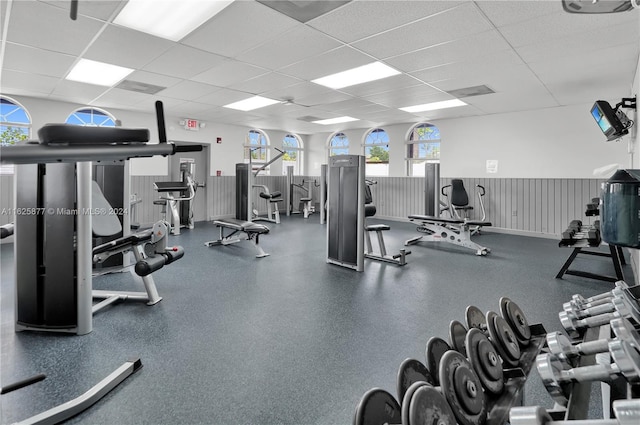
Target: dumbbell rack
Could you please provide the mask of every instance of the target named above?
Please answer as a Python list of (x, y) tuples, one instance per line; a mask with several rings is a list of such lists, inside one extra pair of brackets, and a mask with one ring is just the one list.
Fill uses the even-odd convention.
[[(622, 267), (625, 263), (624, 256), (621, 248), (613, 245), (609, 245), (610, 253), (606, 253), (597, 251), (587, 251), (586, 248), (596, 248), (601, 244), (589, 241), (586, 236), (588, 231), (591, 226), (582, 226), (580, 232), (576, 233), (575, 238), (569, 241), (563, 240), (559, 242), (559, 247), (564, 247), (573, 248), (572, 252), (555, 277), (560, 280), (565, 274), (578, 276), (598, 280), (610, 282), (615, 282), (619, 280), (624, 280)], [(579, 270), (569, 269), (572, 263), (579, 254), (612, 258), (613, 265), (616, 276), (607, 276)]]
[(523, 388), (529, 374), (534, 367), (536, 358), (545, 345), (546, 339), (546, 331), (542, 324), (534, 324), (529, 327), (531, 331), (531, 339), (528, 346), (522, 349), (518, 368), (505, 370), (505, 387), (503, 392), (499, 397), (495, 398), (489, 397), (487, 400), (488, 413), (486, 425), (500, 425), (508, 423), (510, 408), (515, 405), (521, 405), (523, 396)]

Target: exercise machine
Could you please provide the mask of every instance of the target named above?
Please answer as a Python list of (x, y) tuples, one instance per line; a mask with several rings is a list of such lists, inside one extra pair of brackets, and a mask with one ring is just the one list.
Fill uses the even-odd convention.
[(320, 183), (315, 180), (307, 179), (302, 179), (301, 183), (296, 183), (293, 176), (294, 166), (288, 166), (287, 169), (288, 203), (287, 215), (296, 214), (301, 214), (300, 210), (294, 207), (295, 203), (294, 198), (296, 188), (302, 191), (303, 195), (299, 199), (299, 204), (302, 205), (302, 213), (304, 218), (306, 219), (315, 212), (315, 205), (313, 202), (313, 189), (316, 187), (320, 187)]
[[(387, 254), (383, 232), (390, 230), (390, 226), (383, 224), (365, 224), (365, 247), (366, 245), (365, 257), (370, 259), (387, 262), (401, 266), (406, 265), (406, 256), (412, 252), (401, 249), (397, 255), (391, 255)], [(366, 186), (365, 189), (365, 217), (373, 217), (376, 213), (376, 208), (373, 204), (373, 199), (370, 186), (377, 184), (376, 181), (365, 179)], [(379, 251), (375, 252), (373, 249), (370, 235), (373, 231), (376, 233)]]
[[(260, 172), (279, 159), (283, 156), (285, 152), (277, 148), (274, 149), (279, 152), (275, 157), (258, 168), (254, 172), (251, 158), (249, 163), (240, 163), (236, 164), (236, 213), (235, 217), (237, 220), (246, 221), (262, 220), (277, 223), (280, 221), (279, 212), (277, 204), (282, 201), (280, 192), (270, 192), (265, 185), (257, 185), (255, 181)], [(262, 190), (260, 196), (267, 201), (267, 205), (268, 213), (267, 217), (260, 217), (253, 198), (253, 188), (258, 188)]]
[[(469, 204), (469, 197), (465, 188), (463, 180), (459, 179), (452, 179), (451, 184), (443, 186), (441, 190), (442, 195), (447, 199), (446, 205), (447, 204), (451, 217), (466, 220), (470, 219), (470, 214), (474, 207)], [(476, 185), (476, 193), (478, 198), (482, 216), (479, 221), (485, 221), (486, 215), (483, 199), (485, 195), (485, 188), (480, 185)]]
[(154, 189), (161, 195), (159, 200), (154, 201), (154, 205), (162, 205), (162, 211), (165, 215), (165, 221), (170, 224), (171, 234), (179, 236), (181, 227), (192, 229), (194, 228), (193, 200), (196, 194), (197, 184), (194, 180), (195, 164), (192, 162), (180, 162), (180, 169), (181, 181), (170, 182), (154, 182)]
[(417, 231), (425, 234), (405, 241), (405, 246), (416, 244), (420, 242), (444, 242), (464, 247), (473, 250), (479, 256), (486, 256), (492, 249), (483, 246), (471, 240), (473, 229), (479, 229), (486, 226), (491, 226), (493, 223), (486, 221), (474, 221), (455, 218), (436, 217), (423, 215), (410, 215), (408, 220), (418, 224)]
[(365, 187), (365, 157), (360, 155), (338, 155), (330, 157), (328, 172), (327, 239), (327, 263), (338, 265), (360, 271), (364, 271)]
[[(167, 141), (164, 125), (164, 115), (161, 101), (156, 104), (160, 144), (147, 144), (150, 132), (146, 129), (71, 126), (59, 124), (47, 124), (38, 131), (40, 143), (0, 147), (0, 162), (21, 165), (16, 168), (16, 206), (34, 212), (29, 215), (17, 215), (15, 220), (16, 296), (16, 330), (38, 330), (73, 333), (80, 335), (90, 333), (93, 328), (92, 320), (93, 312), (92, 267), (94, 263), (94, 252), (92, 246), (94, 216), (107, 216), (113, 212), (102, 206), (94, 210), (93, 198), (92, 161), (115, 160), (173, 154), (184, 150)], [(148, 263), (146, 268), (151, 271), (167, 263), (172, 255), (169, 250)]]

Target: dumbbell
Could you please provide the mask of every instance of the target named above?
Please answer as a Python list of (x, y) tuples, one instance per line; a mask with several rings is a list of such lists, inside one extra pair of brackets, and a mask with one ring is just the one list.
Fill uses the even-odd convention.
[(610, 365), (598, 364), (590, 366), (577, 367), (571, 368), (569, 364), (556, 355), (548, 353), (538, 355), (536, 359), (536, 367), (545, 387), (554, 400), (559, 404), (566, 406), (571, 394), (571, 384), (577, 382), (601, 381), (608, 382), (621, 375), (630, 383), (640, 382), (640, 351), (630, 343), (622, 340), (609, 341), (609, 352), (613, 361)]
[(598, 315), (615, 311), (612, 301), (615, 298), (625, 297), (631, 305), (635, 305), (637, 310), (640, 306), (637, 297), (640, 292), (640, 288), (633, 287), (631, 288), (614, 288), (611, 292), (610, 290), (611, 297), (606, 299), (601, 299), (593, 303), (588, 303), (579, 305), (573, 300), (563, 304), (563, 310), (566, 311), (572, 312), (579, 318), (581, 318)]
[[(439, 389), (448, 403), (459, 425), (477, 425), (485, 422), (487, 415), (487, 405), (481, 382), (469, 361), (460, 353), (454, 350), (449, 350), (441, 358), (438, 372), (440, 385)], [(406, 359), (399, 368), (397, 383), (398, 398), (402, 400), (403, 412), (406, 404), (410, 408), (416, 390), (425, 385), (431, 385), (432, 377), (424, 364), (414, 359)], [(402, 420), (406, 419), (407, 415), (402, 415)], [(422, 422), (426, 423), (439, 423), (437, 422)]]
[(612, 319), (625, 318), (636, 324), (640, 323), (640, 312), (636, 311), (637, 306), (632, 305), (625, 297), (621, 297), (611, 300), (616, 311), (586, 318), (580, 318), (574, 313), (570, 311), (564, 311), (559, 314), (559, 318), (564, 329), (571, 338), (578, 338), (584, 330), (588, 328), (601, 326), (609, 323)]
[(615, 340), (625, 340), (638, 349), (640, 349), (640, 335), (631, 322), (623, 318), (618, 318), (611, 321), (610, 326), (616, 338), (611, 340), (607, 339), (602, 339), (576, 344), (572, 344), (569, 339), (559, 332), (548, 333), (546, 337), (547, 345), (551, 354), (557, 356), (562, 360), (574, 365), (575, 360), (581, 356), (602, 353), (609, 351), (609, 342)]
[(490, 311), (485, 314), (475, 306), (468, 306), (465, 311), (465, 315), (468, 328), (477, 328), (488, 335), (500, 356), (505, 366), (512, 368), (518, 366), (521, 353), (519, 343), (517, 338), (510, 326), (504, 319), (494, 312)]
[[(584, 298), (581, 294), (576, 294), (572, 296), (572, 300), (565, 304), (565, 305), (580, 309), (588, 308), (610, 302), (613, 297), (612, 291), (608, 291), (588, 298)], [(615, 288), (625, 289), (634, 288), (638, 285), (629, 286), (624, 280), (620, 280), (615, 282)], [(564, 309), (570, 309), (569, 307)]]
[(613, 402), (613, 409), (615, 418), (611, 419), (593, 420), (587, 420), (583, 421), (577, 420), (569, 420), (553, 421), (547, 410), (539, 406), (512, 407), (510, 410), (509, 421), (511, 425), (605, 425), (637, 425), (640, 421), (640, 400), (636, 399), (630, 400), (617, 400)]
[[(464, 344), (468, 359), (477, 375), (485, 391), (495, 395), (502, 394), (504, 387), (504, 374), (501, 361), (495, 348), (486, 335), (478, 329), (472, 328), (466, 334), (464, 338)], [(439, 385), (439, 367), (442, 356), (451, 349), (448, 343), (442, 339), (437, 337), (433, 337), (428, 340), (425, 355), (427, 369), (435, 382), (435, 385)]]
[(579, 220), (572, 220), (569, 224), (565, 231), (562, 232), (562, 242), (571, 242), (573, 239), (576, 233), (579, 232), (582, 225), (582, 222)]

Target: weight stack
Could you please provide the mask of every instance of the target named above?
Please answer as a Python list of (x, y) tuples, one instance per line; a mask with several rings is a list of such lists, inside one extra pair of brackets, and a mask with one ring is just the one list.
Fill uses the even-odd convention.
[(601, 232), (602, 240), (612, 245), (636, 248), (640, 248), (640, 170), (619, 170), (608, 180), (603, 184), (601, 212)]

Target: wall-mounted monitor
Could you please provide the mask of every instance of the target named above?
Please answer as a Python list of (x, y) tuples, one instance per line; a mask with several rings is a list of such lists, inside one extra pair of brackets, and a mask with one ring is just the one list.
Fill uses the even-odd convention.
[(591, 114), (595, 120), (603, 134), (607, 137), (607, 141), (611, 141), (619, 138), (629, 133), (628, 128), (628, 119), (625, 114), (621, 111), (613, 109), (608, 102), (600, 100), (596, 101), (591, 109)]

